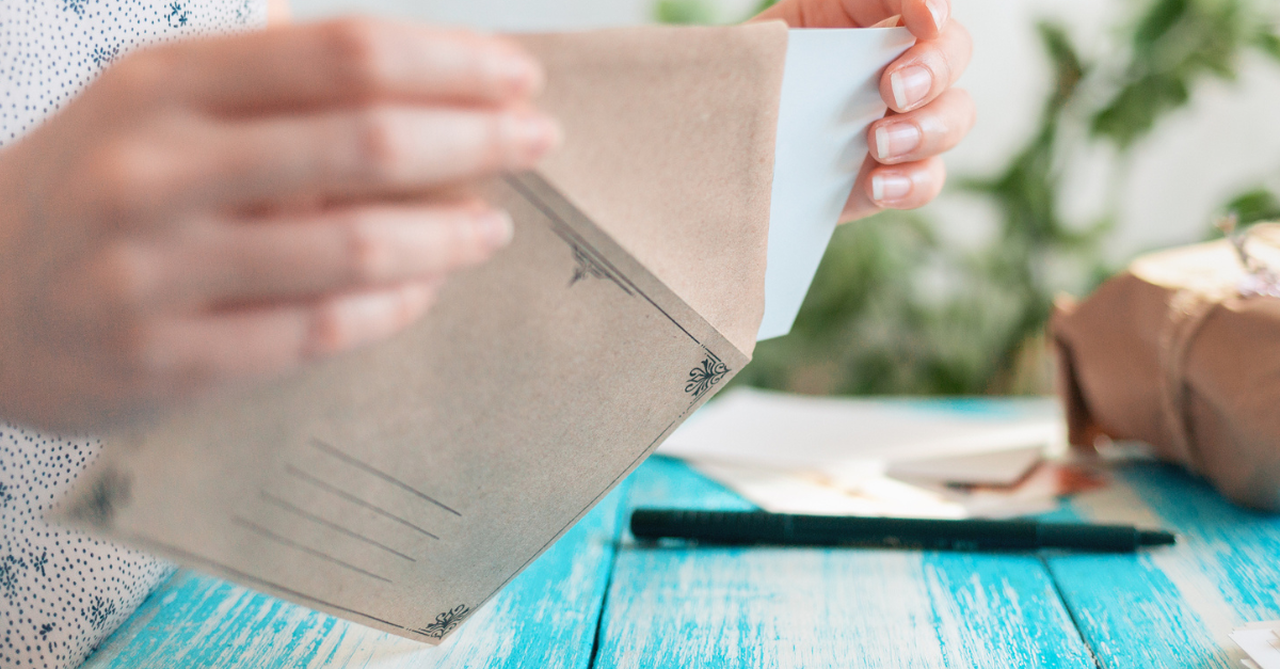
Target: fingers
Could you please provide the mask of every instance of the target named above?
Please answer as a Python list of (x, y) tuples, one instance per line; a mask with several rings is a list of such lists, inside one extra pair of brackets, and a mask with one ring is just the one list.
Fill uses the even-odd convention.
[(446, 205), (376, 205), (321, 212), (311, 216), (251, 223), (215, 222), (151, 245), (133, 244), (107, 254), (118, 270), (122, 263), (130, 263), (125, 272), (131, 278), (119, 306), (137, 312), (161, 313), (198, 311), (233, 304), (293, 301), (334, 293), (372, 290), (409, 282), (429, 280), (484, 261), (510, 241), (513, 232), (510, 217), (478, 202)]
[[(89, 91), (125, 123), (118, 133), (103, 133), (95, 147), (63, 171), (75, 173), (75, 182), (90, 185), (71, 195), (111, 221), (142, 227), (209, 206), (267, 206), (287, 199), (386, 195), (430, 190), (500, 172), (528, 170), (559, 141), (556, 123), (531, 109), (527, 98), (539, 87), (543, 73), (516, 45), (497, 38), (370, 20), (343, 20), (147, 49), (125, 60)], [(156, 99), (196, 104), (197, 112), (157, 103)], [(228, 116), (208, 115), (203, 107), (235, 111)]]
[(966, 29), (955, 21), (948, 21), (937, 39), (921, 40), (887, 68), (882, 78), (880, 87), (882, 98), (894, 112), (905, 112), (920, 108), (935, 99), (954, 84), (968, 65), (972, 51), (972, 41)]
[(547, 116), (528, 110), (494, 112), (439, 108), (424, 109), (390, 107), (358, 112), (329, 114), (299, 120), (289, 119), (254, 122), (230, 129), (224, 141), (217, 141), (220, 159), (210, 160), (216, 173), (208, 175), (226, 191), (212, 194), (222, 203), (233, 205), (253, 204), (266, 199), (278, 200), (280, 196), (319, 195), (342, 197), (424, 191), (500, 173), (530, 169), (560, 141), (559, 127)]
[(881, 95), (892, 110), (900, 112), (910, 111), (927, 104), (949, 88), (964, 72), (971, 58), (972, 42), (966, 29), (958, 23), (950, 20), (950, 0), (783, 0), (759, 15), (756, 20), (781, 19), (793, 27), (816, 28), (855, 28), (872, 26), (895, 15), (901, 15), (904, 25), (918, 38), (919, 42), (887, 68), (881, 81)]
[(945, 182), (946, 172), (942, 159), (935, 156), (924, 160), (896, 165), (880, 165), (868, 157), (849, 198), (842, 216), (845, 221), (859, 219), (886, 208), (897, 209), (913, 209), (923, 206), (932, 200), (940, 193)]
[(124, 225), (142, 228), (152, 224), (166, 225), (183, 212), (261, 206), (280, 202), (426, 192), (503, 172), (531, 169), (560, 139), (559, 127), (546, 116), (527, 110), (496, 111), (449, 108), (378, 107), (374, 109), (197, 126), (163, 136), (115, 142), (86, 162), (76, 181), (102, 186), (74, 193), (76, 197), (97, 197), (96, 207)]
[(754, 20), (782, 19), (791, 27), (804, 28), (856, 28), (871, 27), (895, 16), (901, 16), (904, 25), (920, 40), (929, 40), (937, 38), (947, 24), (950, 14), (950, 0), (782, 0), (760, 14)]
[(967, 68), (973, 47), (968, 32), (958, 23), (950, 20), (951, 0), (782, 0), (757, 16), (756, 20), (782, 19), (794, 28), (857, 28), (873, 26), (897, 15), (919, 42), (886, 69), (881, 80), (881, 95), (892, 112), (870, 128), (868, 142), (870, 151), (843, 211), (841, 221), (859, 219), (887, 208), (907, 209), (922, 206), (938, 195), (945, 180), (945, 167), (937, 155), (957, 145), (974, 123), (974, 104), (966, 92), (949, 90)]
[[(883, 12), (870, 11), (850, 13), (849, 5), (857, 5), (861, 9), (861, 3), (846, 3), (839, 0), (781, 0), (752, 19), (753, 21), (772, 20), (782, 20), (791, 28), (853, 28), (870, 26), (890, 16)], [(866, 5), (880, 4), (872, 2)], [(871, 20), (874, 15), (880, 17)]]
[(164, 320), (154, 324), (138, 335), (139, 364), (162, 384), (194, 393), (218, 384), (278, 376), (310, 360), (325, 357), (388, 338), (417, 321), (435, 300), (437, 283), (412, 283), (390, 288), (334, 297), (311, 303)]
[(543, 75), (539, 64), (508, 40), (461, 31), (444, 31), (406, 23), (365, 19), (342, 19), (323, 23), (281, 27), (236, 37), (196, 41), (148, 50), (122, 63), (110, 77), (138, 90), (143, 97), (153, 88), (155, 95), (227, 112), (255, 112), (285, 108), (292, 110), (383, 101), (441, 102), (459, 104), (498, 104), (529, 98), (541, 85)]
[(917, 110), (901, 114), (891, 114), (872, 124), (868, 134), (870, 153), (881, 164), (893, 164), (915, 161), (941, 154), (956, 146), (972, 128), (976, 117), (975, 106), (971, 97), (965, 90), (951, 89), (945, 92), (932, 103)]
[(245, 126), (241, 132), (233, 132), (223, 168), (230, 169), (219, 176), (233, 190), (231, 202), (248, 203), (283, 193), (320, 194), (338, 197), (415, 191), (436, 188), (502, 172), (530, 169), (559, 142), (560, 132), (554, 121), (544, 115), (528, 110), (493, 112), (452, 109), (382, 108), (361, 112), (332, 114), (309, 119), (271, 121)]

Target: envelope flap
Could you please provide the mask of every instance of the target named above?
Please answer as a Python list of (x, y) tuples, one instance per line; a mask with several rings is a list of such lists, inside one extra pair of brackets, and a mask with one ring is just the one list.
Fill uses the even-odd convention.
[(744, 353), (751, 354), (764, 309), (764, 282), (776, 124), (787, 40), (786, 26), (779, 21), (732, 27), (627, 28), (576, 34), (532, 35), (519, 38), (548, 68), (548, 85), (538, 105), (560, 119), (566, 132), (564, 145), (542, 166), (543, 176)]

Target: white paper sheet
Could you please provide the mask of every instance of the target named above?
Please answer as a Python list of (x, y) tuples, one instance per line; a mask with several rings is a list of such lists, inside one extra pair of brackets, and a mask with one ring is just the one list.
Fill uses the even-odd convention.
[(1040, 441), (1024, 447), (983, 452), (890, 462), (887, 471), (888, 475), (903, 480), (932, 482), (936, 484), (1010, 486), (1021, 480), (1044, 458), (1046, 442), (1033, 438), (1040, 428), (1032, 427), (1027, 431), (1032, 441)]
[(879, 92), (880, 71), (915, 42), (905, 27), (848, 30), (792, 29), (789, 33), (777, 133), (765, 283), (765, 314), (757, 339), (764, 340), (789, 333), (868, 151), (866, 136), (870, 124), (887, 110)]
[(1254, 665), (1262, 669), (1280, 669), (1280, 638), (1277, 638), (1277, 632), (1280, 628), (1280, 621), (1267, 621), (1259, 623), (1253, 623), (1237, 629), (1230, 634), (1230, 638), (1248, 654)]
[(912, 518), (954, 519), (970, 517), (971, 513), (962, 502), (936, 491), (907, 484), (883, 475), (869, 474), (851, 487), (842, 487), (815, 473), (754, 466), (735, 465), (709, 461), (694, 461), (689, 464), (704, 475), (724, 484), (764, 510), (775, 513), (905, 517)]
[(676, 432), (657, 451), (662, 454), (689, 459), (819, 471), (834, 475), (870, 468), (881, 471), (891, 463), (999, 451), (1014, 451), (1037, 445), (1053, 453), (1065, 450), (1065, 433), (1060, 414), (1052, 399), (1038, 403), (1034, 411), (1002, 414), (946, 408), (932, 409), (897, 401), (802, 396), (743, 388), (734, 390), (702, 410)]
[[(933, 405), (887, 400), (811, 397), (739, 388), (701, 411), (664, 443), (657, 453), (687, 460), (695, 469), (733, 489), (762, 508), (772, 512), (933, 518), (1006, 517), (1051, 510), (1062, 487), (1056, 469), (1034, 466), (1048, 456), (1060, 455), (1066, 450), (1065, 430), (1060, 411), (1052, 398), (1032, 399), (1005, 412), (959, 402)], [(953, 489), (954, 482), (980, 486), (972, 489)]]

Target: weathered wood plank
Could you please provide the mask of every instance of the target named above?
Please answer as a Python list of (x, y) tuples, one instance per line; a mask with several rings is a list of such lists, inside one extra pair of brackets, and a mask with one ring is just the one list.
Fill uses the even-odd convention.
[(1184, 667), (1238, 669), (1242, 654), (1226, 635), (1244, 622), (1280, 618), (1280, 516), (1256, 513), (1233, 506), (1200, 481), (1169, 466), (1144, 464), (1127, 466), (1117, 472), (1117, 486), (1076, 498), (1068, 507), (1076, 516), (1102, 522), (1121, 522), (1172, 529), (1180, 534), (1179, 545), (1134, 556), (1057, 555), (1046, 559), (1079, 628), (1103, 667)]
[[(690, 548), (624, 543), (619, 552), (607, 601), (596, 668), (621, 667), (896, 667), (1093, 667), (1094, 663), (1059, 599), (1040, 559), (1034, 556), (866, 550)], [(696, 505), (702, 508), (750, 508), (743, 500), (674, 461), (654, 458), (634, 475), (627, 505)]]
[(294, 667), (463, 668), (478, 667), (586, 669), (589, 665), (600, 611), (616, 542), (624, 483), (440, 647), (434, 648), (331, 617), (210, 577), (183, 570), (151, 596), (127, 625), (115, 633), (87, 663), (87, 668), (139, 669), (179, 667)]

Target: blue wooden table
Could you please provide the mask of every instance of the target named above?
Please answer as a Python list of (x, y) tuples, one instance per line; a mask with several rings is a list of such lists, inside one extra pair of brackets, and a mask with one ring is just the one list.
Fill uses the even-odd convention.
[(623, 518), (633, 506), (684, 505), (706, 508), (751, 508), (741, 498), (672, 460), (654, 457), (441, 647), (431, 648), (323, 615), (193, 572), (179, 571), (89, 661), (87, 667), (440, 667), (616, 668), (833, 667), (1239, 667), (1240, 654), (1226, 634), (1246, 621), (1280, 618), (1280, 517), (1256, 514), (1231, 506), (1199, 482), (1171, 468), (1151, 463), (1118, 468), (1114, 486), (1073, 499), (1057, 516), (1168, 527), (1182, 534), (1179, 546), (1136, 555), (975, 554), (855, 549), (683, 548), (636, 545), (625, 532)]

